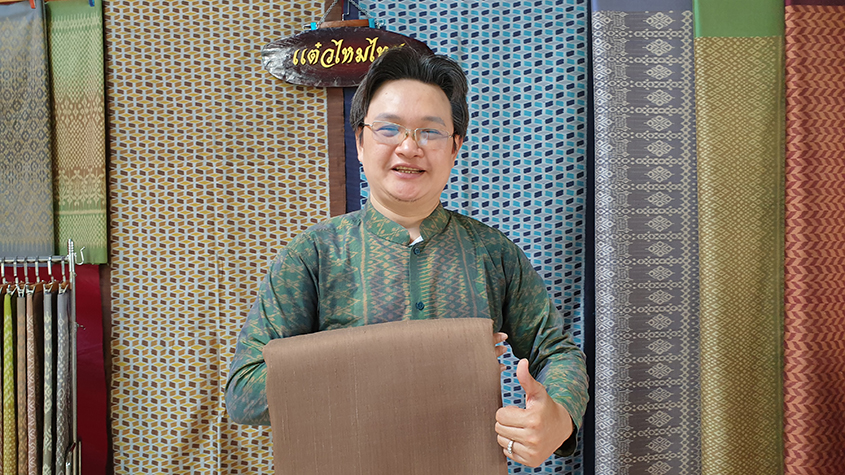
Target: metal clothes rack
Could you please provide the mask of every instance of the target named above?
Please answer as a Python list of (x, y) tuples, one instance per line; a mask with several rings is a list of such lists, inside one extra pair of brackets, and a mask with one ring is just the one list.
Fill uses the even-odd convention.
[[(67, 264), (70, 296), (70, 326), (71, 378), (71, 414), (72, 424), (71, 443), (66, 453), (65, 470), (65, 475), (81, 475), (81, 441), (78, 437), (77, 396), (77, 330), (79, 326), (76, 313), (76, 280), (75, 266), (84, 262), (83, 248), (79, 250), (83, 258), (77, 263), (75, 257), (76, 253), (73, 241), (68, 239), (68, 254), (63, 256), (36, 256), (8, 258), (0, 259), (4, 266), (8, 264), (15, 266), (23, 265), (25, 269), (30, 264), (37, 266), (41, 264), (47, 264), (52, 272), (52, 264)], [(36, 269), (36, 278), (38, 273)]]

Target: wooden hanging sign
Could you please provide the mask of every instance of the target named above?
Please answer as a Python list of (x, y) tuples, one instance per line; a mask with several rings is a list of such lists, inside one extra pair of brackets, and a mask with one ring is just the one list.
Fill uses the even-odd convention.
[(433, 54), (430, 48), (422, 42), (400, 34), (373, 28), (347, 27), (314, 29), (269, 43), (262, 50), (262, 65), (274, 76), (292, 84), (322, 87), (354, 87), (360, 83), (374, 60), (390, 47), (410, 47), (426, 54)]

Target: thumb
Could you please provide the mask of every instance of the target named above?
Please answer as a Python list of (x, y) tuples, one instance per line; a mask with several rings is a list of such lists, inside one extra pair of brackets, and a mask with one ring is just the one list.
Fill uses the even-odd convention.
[(546, 393), (544, 386), (532, 377), (529, 371), (528, 359), (521, 359), (518, 363), (516, 373), (517, 378), (519, 382), (526, 394), (526, 408), (528, 407), (539, 398), (547, 394)]

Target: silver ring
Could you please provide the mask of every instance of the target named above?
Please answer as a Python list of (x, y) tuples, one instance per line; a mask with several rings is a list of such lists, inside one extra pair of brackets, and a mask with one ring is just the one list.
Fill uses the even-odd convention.
[(514, 440), (510, 440), (507, 447), (507, 451), (509, 455), (513, 455), (513, 450)]

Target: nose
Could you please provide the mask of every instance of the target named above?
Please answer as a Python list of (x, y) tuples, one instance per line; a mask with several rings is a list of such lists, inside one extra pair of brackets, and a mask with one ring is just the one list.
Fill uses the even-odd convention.
[(405, 138), (397, 145), (397, 149), (399, 149), (405, 153), (415, 153), (420, 151), (421, 149), (416, 139), (415, 131), (406, 131)]

